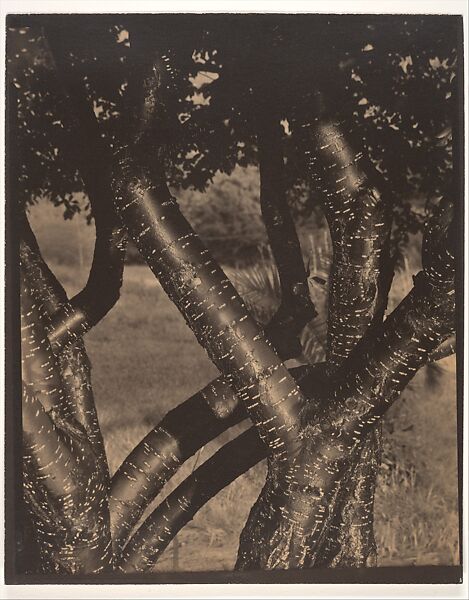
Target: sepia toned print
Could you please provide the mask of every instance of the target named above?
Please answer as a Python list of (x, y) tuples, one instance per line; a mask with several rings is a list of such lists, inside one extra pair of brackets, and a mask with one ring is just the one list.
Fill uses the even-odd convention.
[(15, 573), (24, 576), (130, 576), (159, 573), (309, 571), (366, 568), (460, 565), (458, 471), (458, 371), (462, 235), (460, 18), (416, 15), (146, 15), (53, 15), (9, 16), (7, 39), (9, 187), (20, 301), (22, 400), (15, 493)]

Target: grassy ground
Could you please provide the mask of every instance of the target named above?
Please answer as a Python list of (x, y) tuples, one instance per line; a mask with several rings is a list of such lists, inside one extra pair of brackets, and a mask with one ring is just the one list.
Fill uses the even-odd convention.
[[(143, 266), (130, 266), (125, 269), (124, 285), (120, 301), (107, 317), (87, 335), (86, 343), (93, 367), (93, 385), (111, 471), (115, 470), (130, 450), (166, 412), (198, 390), (217, 374), (177, 311), (165, 296), (148, 269)], [(450, 358), (436, 368), (420, 371), (385, 419), (385, 452), (376, 501), (376, 531), (380, 565), (427, 564), (455, 564), (458, 560), (455, 360)], [(206, 505), (182, 531), (164, 554), (157, 566), (158, 570), (187, 570), (232, 569), (235, 559), (239, 534), (263, 481), (264, 467), (262, 463), (232, 484)], [(91, 229), (81, 229), (73, 222), (64, 225), (68, 238), (81, 243), (81, 253), (72, 256), (58, 255), (55, 241), (47, 238), (39, 223), (35, 224), (47, 259), (53, 262), (55, 271), (70, 293), (77, 291), (86, 278), (92, 235)], [(187, 474), (215, 450), (219, 442), (214, 442), (189, 461), (164, 491), (165, 496)], [(400, 295), (410, 281), (399, 281), (394, 295)]]

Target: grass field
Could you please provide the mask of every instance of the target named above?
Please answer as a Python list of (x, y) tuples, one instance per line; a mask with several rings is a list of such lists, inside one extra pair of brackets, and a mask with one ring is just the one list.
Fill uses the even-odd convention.
[[(217, 372), (195, 340), (176, 309), (166, 297), (147, 267), (129, 265), (125, 270), (124, 283), (121, 298), (115, 308), (86, 336), (86, 344), (93, 367), (92, 376), (96, 402), (111, 471), (115, 470), (131, 449), (165, 413), (205, 385)], [(455, 359), (450, 357), (434, 368), (421, 369), (385, 419), (385, 454), (379, 480), (375, 514), (376, 532), (380, 565), (453, 564), (458, 562)], [(160, 570), (187, 570), (232, 569), (235, 559), (239, 534), (263, 481), (264, 467), (262, 463), (232, 484), (206, 505), (182, 531), (164, 554), (156, 567)], [(45, 256), (70, 294), (78, 290), (86, 278), (92, 235), (91, 228), (80, 230), (75, 222), (64, 224), (67, 239), (73, 243), (79, 240), (82, 250), (72, 256), (57, 251), (57, 242), (47, 237), (45, 226), (33, 219)], [(212, 453), (221, 441), (215, 441), (190, 460), (164, 491), (163, 497), (186, 475)]]

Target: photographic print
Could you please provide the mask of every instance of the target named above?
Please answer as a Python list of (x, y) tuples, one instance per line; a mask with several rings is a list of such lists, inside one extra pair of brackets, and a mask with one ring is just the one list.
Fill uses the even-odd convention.
[(251, 14), (40, 14), (7, 16), (7, 208), (7, 515), (7, 583), (309, 582), (460, 582), (461, 574), (463, 199), (462, 16), (453, 15)]

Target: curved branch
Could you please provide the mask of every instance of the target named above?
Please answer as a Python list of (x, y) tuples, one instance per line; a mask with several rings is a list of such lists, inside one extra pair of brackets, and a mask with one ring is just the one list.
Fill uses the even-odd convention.
[[(87, 282), (84, 288), (77, 294), (51, 318), (51, 329), (49, 338), (56, 352), (80, 338), (100, 321), (113, 307), (119, 299), (122, 284), (125, 252), (125, 237), (121, 224), (115, 224), (112, 212), (101, 216), (94, 211), (96, 230), (96, 239), (92, 263)], [(91, 199), (92, 206), (96, 205), (95, 201)]]
[(60, 80), (72, 106), (70, 114), (73, 138), (63, 149), (68, 155), (71, 162), (76, 164), (81, 175), (91, 204), (96, 230), (96, 238), (92, 264), (86, 286), (53, 317), (50, 337), (52, 344), (58, 349), (70, 343), (90, 329), (103, 318), (115, 304), (119, 298), (122, 281), (126, 241), (123, 229), (114, 207), (112, 190), (109, 176), (111, 161), (110, 151), (100, 134), (97, 121), (82, 81), (76, 72), (77, 67), (70, 58), (69, 53), (73, 45), (74, 33), (56, 25), (53, 21), (48, 23), (45, 29), (46, 36)]
[[(313, 124), (302, 128), (303, 143), (306, 147), (307, 169), (315, 186), (319, 192), (331, 235), (333, 250), (333, 258), (329, 280), (327, 344), (327, 359), (332, 371), (337, 371), (369, 328), (377, 325), (382, 321), (394, 272), (394, 260), (390, 255), (390, 237), (392, 217), (387, 200), (381, 192), (382, 183), (360, 140), (355, 139), (344, 123), (332, 119), (326, 112), (326, 103), (322, 93), (318, 93), (319, 116)], [(330, 536), (322, 553), (324, 564), (347, 566), (363, 566), (372, 564), (376, 557), (372, 511), (381, 433), (376, 431), (363, 441), (361, 453), (355, 454), (356, 461), (349, 466), (354, 477), (344, 479), (344, 492), (341, 505), (337, 507), (336, 523), (332, 526), (339, 532), (337, 536)], [(375, 460), (369, 460), (376, 453)]]
[(371, 324), (382, 320), (386, 306), (394, 265), (389, 254), (389, 239), (392, 220), (388, 203), (379, 190), (380, 185), (378, 174), (366, 156), (365, 151), (356, 148), (343, 123), (335, 122), (325, 114), (315, 122), (311, 133), (312, 143), (306, 151), (308, 159), (308, 171), (323, 199), (322, 203), (330, 229), (333, 247), (333, 257), (329, 288), (328, 341), (328, 360), (333, 368), (337, 368), (349, 354)]
[[(124, 570), (150, 570), (171, 540), (207, 501), (246, 470), (267, 456), (268, 450), (263, 443), (254, 440), (255, 430), (251, 429), (225, 446), (170, 494), (168, 506), (164, 503), (153, 512), (143, 523), (132, 538), (123, 553)], [(294, 369), (298, 384), (315, 400), (310, 402), (316, 406), (330, 398), (330, 384), (324, 362), (307, 369), (302, 368)], [(175, 418), (178, 413), (177, 408), (173, 413)], [(223, 473), (219, 474), (222, 467)]]
[(167, 498), (145, 521), (132, 538), (124, 550), (118, 566), (125, 572), (141, 572), (150, 570), (173, 538), (186, 523), (191, 520), (199, 509), (222, 489), (267, 456), (269, 450), (261, 441), (255, 428), (251, 428), (221, 448), (218, 452), (195, 471), (178, 487)]
[[(145, 436), (123, 462), (112, 478), (110, 497), (111, 525), (113, 541), (117, 553), (121, 551), (127, 540), (127, 536), (137, 523), (149, 503), (159, 494), (163, 487), (183, 463), (205, 445), (219, 435), (248, 417), (247, 411), (225, 379), (220, 377), (209, 384), (202, 390), (169, 412), (158, 425)], [(298, 367), (291, 370), (294, 377), (300, 387), (306, 386), (311, 393), (311, 387), (324, 375), (319, 368)], [(326, 386), (318, 386), (325, 390)]]
[[(59, 367), (62, 388), (66, 400), (68, 414), (73, 416), (84, 428), (102, 467), (103, 476), (108, 480), (109, 478), (102, 436), (98, 422), (90, 380), (90, 366), (82, 340), (78, 338), (74, 343), (61, 350), (51, 344), (51, 348)], [(27, 281), (31, 283), (31, 288), (39, 304), (42, 308), (40, 317), (50, 342), (52, 330), (51, 319), (67, 305), (67, 297), (63, 288), (42, 258), (36, 239), (25, 216), (23, 216), (22, 239), (20, 246), (20, 257)]]
[[(184, 462), (207, 443), (234, 425), (247, 418), (247, 413), (226, 381), (219, 378), (167, 414), (160, 423), (143, 438), (125, 460), (112, 478), (110, 497), (111, 522), (113, 542), (117, 553), (121, 551), (131, 531), (142, 515), (145, 509)], [(222, 410), (222, 414), (217, 414), (217, 408)]]

